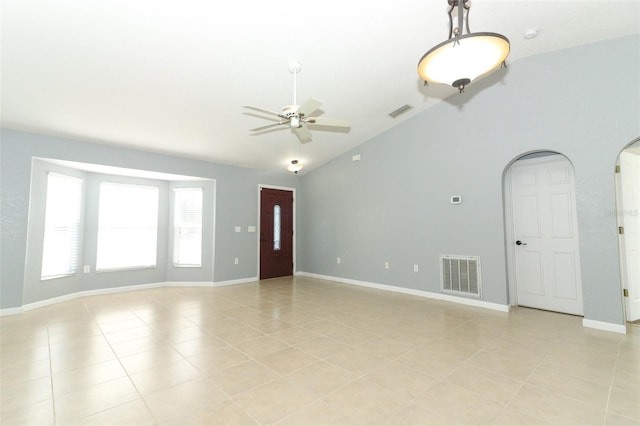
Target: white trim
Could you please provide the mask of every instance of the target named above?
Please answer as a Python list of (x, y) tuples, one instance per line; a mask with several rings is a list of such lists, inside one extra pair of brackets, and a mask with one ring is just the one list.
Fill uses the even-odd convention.
[(259, 277), (253, 277), (249, 278), (241, 279), (215, 282), (213, 283), (213, 287), (218, 287), (234, 285), (250, 283), (259, 281)]
[(261, 228), (260, 230), (261, 218), (261, 189), (263, 188), (287, 191), (292, 192), (293, 200), (292, 210), (293, 218), (293, 222), (292, 227), (293, 227), (292, 250), (292, 263), (293, 261), (292, 269), (294, 276), (296, 269), (296, 242), (297, 238), (296, 219), (296, 204), (297, 200), (296, 193), (296, 188), (286, 187), (264, 184), (258, 184), (258, 203), (256, 235), (257, 243), (257, 265), (258, 277), (260, 277), (260, 236)]
[(395, 292), (433, 299), (489, 309), (502, 312), (509, 312), (511, 308), (510, 305), (506, 305), (489, 302), (446, 294), (435, 293), (426, 291), (388, 285), (355, 280), (344, 278), (328, 276), (298, 271), (296, 275), (303, 276), (325, 280), (366, 287)]
[[(32, 303), (19, 307), (0, 309), (0, 317), (17, 314), (63, 302), (83, 297), (166, 287), (219, 287), (249, 283), (258, 281), (258, 277), (215, 282), (163, 282), (85, 291), (70, 294)], [(502, 312), (510, 312), (510, 306), (460, 297), (380, 284), (337, 277), (328, 276), (300, 271), (296, 271), (294, 275), (307, 277), (383, 290), (429, 298), (444, 301), (489, 309)], [(585, 319), (583, 319), (583, 327), (618, 333), (626, 334), (626, 326), (622, 324), (617, 324)]]
[(618, 333), (623, 334), (627, 334), (626, 325), (624, 324), (618, 324), (598, 321), (594, 320), (590, 320), (585, 318), (583, 321), (583, 327)]
[[(540, 151), (531, 152), (527, 154), (522, 155), (514, 160), (509, 168), (521, 166), (527, 166), (535, 164), (545, 164), (551, 162), (555, 162), (570, 161), (567, 156), (558, 152), (550, 150), (538, 150)], [(537, 157), (529, 158), (521, 158), (532, 154), (541, 153), (544, 152), (551, 152), (551, 155), (546, 155)]]
[(517, 292), (515, 268), (515, 247), (513, 243), (514, 239), (513, 224), (513, 206), (511, 181), (512, 179), (512, 170), (510, 166), (504, 175), (503, 188), (503, 196), (505, 239), (506, 266), (508, 295), (510, 305), (517, 306)]
[(69, 294), (48, 299), (27, 304), (22, 306), (23, 313), (24, 312), (32, 310), (66, 301), (72, 300), (83, 297), (117, 293), (131, 291), (142, 290), (154, 288), (164, 287), (166, 283), (151, 283), (149, 284), (145, 284), (128, 286), (116, 287), (102, 289), (82, 291)]
[(255, 282), (259, 280), (256, 276), (251, 278), (216, 282), (164, 282), (115, 287), (102, 289), (83, 291), (73, 293), (23, 305), (19, 307), (0, 309), (0, 316), (13, 315), (52, 305), (63, 302), (85, 297), (126, 292), (151, 289), (155, 288), (176, 287), (218, 287)]
[(23, 313), (23, 311), (22, 307), (18, 307), (16, 308), (10, 308), (0, 309), (0, 317), (5, 316), (18, 314)]
[(165, 282), (163, 286), (166, 287), (210, 287), (214, 286), (214, 283), (210, 281), (196, 282), (178, 281), (176, 282)]
[(217, 180), (213, 179), (212, 190), (213, 194), (212, 207), (213, 222), (212, 223), (212, 238), (211, 245), (212, 243), (211, 264), (211, 278), (213, 282), (215, 275), (216, 246), (216, 237), (217, 233), (216, 229), (217, 209)]

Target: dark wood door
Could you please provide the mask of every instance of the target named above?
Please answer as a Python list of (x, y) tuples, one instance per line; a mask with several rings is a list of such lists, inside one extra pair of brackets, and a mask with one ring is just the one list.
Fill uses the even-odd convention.
[(265, 279), (293, 275), (293, 191), (261, 188), (260, 235), (260, 279)]

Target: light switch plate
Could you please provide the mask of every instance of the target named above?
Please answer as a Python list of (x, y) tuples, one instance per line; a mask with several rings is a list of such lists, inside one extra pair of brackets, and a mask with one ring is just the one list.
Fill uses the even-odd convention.
[(240, 233), (241, 231), (241, 226), (235, 226), (235, 231), (236, 233)]

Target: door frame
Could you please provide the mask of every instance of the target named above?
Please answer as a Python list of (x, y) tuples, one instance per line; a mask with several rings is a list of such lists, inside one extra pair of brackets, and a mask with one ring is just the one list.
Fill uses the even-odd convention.
[[(517, 286), (515, 260), (515, 253), (513, 224), (513, 205), (511, 181), (511, 170), (514, 164), (519, 161), (526, 162), (529, 164), (542, 164), (557, 161), (569, 161), (573, 169), (573, 163), (563, 154), (556, 151), (548, 150), (537, 150), (521, 154), (508, 163), (503, 174), (503, 198), (504, 216), (505, 236), (506, 272), (507, 280), (508, 302), (510, 306), (518, 306), (517, 293)], [(543, 156), (525, 159), (522, 158), (528, 155), (542, 153), (549, 154)], [(581, 281), (580, 286), (583, 286)]]
[[(622, 306), (623, 308), (625, 324), (629, 321), (629, 309), (627, 300), (625, 300), (624, 293), (625, 288), (629, 290), (628, 279), (628, 274), (626, 258), (626, 253), (624, 237), (617, 232), (619, 260), (621, 290), (620, 290)], [(624, 222), (623, 217), (619, 214), (621, 207), (624, 209), (622, 197), (622, 185), (620, 173), (614, 171), (615, 197), (615, 205), (614, 212), (616, 212), (616, 226), (624, 226)], [(621, 149), (616, 158), (616, 168), (620, 166), (620, 157), (622, 153), (633, 145), (640, 142), (640, 137), (635, 139)], [(615, 230), (618, 231), (619, 227)]]
[(292, 230), (293, 228), (292, 248), (293, 276), (296, 275), (296, 242), (297, 238), (296, 219), (296, 189), (291, 187), (286, 187), (264, 184), (259, 184), (257, 197), (258, 199), (257, 222), (257, 231), (256, 235), (257, 249), (257, 276), (259, 281), (260, 273), (260, 256), (261, 214), (261, 190), (264, 188), (292, 192), (293, 198), (292, 212), (293, 218)]

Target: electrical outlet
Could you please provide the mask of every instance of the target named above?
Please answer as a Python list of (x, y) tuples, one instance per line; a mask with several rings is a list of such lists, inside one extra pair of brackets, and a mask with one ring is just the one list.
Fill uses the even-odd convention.
[(239, 258), (234, 258), (234, 264), (237, 265), (239, 264)]
[(86, 273), (90, 273), (90, 265), (84, 265), (83, 272)]
[(341, 258), (339, 257), (337, 257), (337, 264), (340, 264), (341, 262)]
[(414, 264), (413, 271), (415, 272), (419, 272), (419, 268), (418, 264)]
[(385, 269), (389, 269), (390, 267), (390, 266), (389, 262), (385, 262), (384, 265)]

